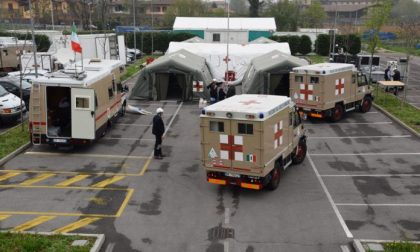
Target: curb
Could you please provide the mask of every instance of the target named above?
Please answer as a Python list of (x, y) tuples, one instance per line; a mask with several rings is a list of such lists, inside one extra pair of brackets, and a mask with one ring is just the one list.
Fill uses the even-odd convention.
[(21, 146), (17, 149), (15, 150), (11, 153), (1, 159), (0, 160), (0, 166), (2, 166), (11, 159), (13, 158), (31, 146), (31, 142), (27, 142), (27, 143)]
[(356, 252), (365, 252), (365, 250), (361, 242), (362, 241), (358, 239), (354, 239), (353, 242), (353, 246)]
[(387, 111), (382, 107), (381, 106), (376, 104), (377, 103), (373, 103), (373, 106), (377, 109), (381, 111), (381, 112), (385, 114), (393, 120), (395, 121), (403, 127), (407, 129), (409, 131), (416, 136), (420, 138), (420, 133), (419, 133), (409, 126), (393, 115)]
[[(395, 240), (379, 240), (361, 239), (354, 239), (353, 242), (353, 246), (356, 252), (366, 252), (366, 250), (362, 243), (368, 243), (379, 244), (397, 242), (403, 242), (405, 241)], [(420, 244), (420, 241), (408, 241), (411, 243), (416, 244)]]
[(2, 233), (15, 233), (32, 234), (43, 235), (47, 236), (56, 235), (71, 236), (90, 237), (96, 238), (95, 242), (90, 250), (90, 252), (99, 252), (105, 240), (105, 235), (103, 234), (92, 234), (72, 233), (64, 233), (46, 232), (42, 232), (26, 231), (22, 232), (8, 231), (0, 231)]

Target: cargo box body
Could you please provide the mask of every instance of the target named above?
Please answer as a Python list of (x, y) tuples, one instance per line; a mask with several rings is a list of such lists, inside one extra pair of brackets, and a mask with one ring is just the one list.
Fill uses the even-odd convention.
[(201, 133), (202, 163), (208, 173), (217, 172), (226, 177), (237, 178), (237, 181), (230, 179), (229, 183), (240, 185), (241, 182), (249, 182), (252, 177), (256, 180), (266, 177), (280, 160), (285, 167), (290, 160), (291, 154), (295, 149), (299, 140), (303, 135), (303, 128), (298, 114), (292, 101), (288, 97), (269, 95), (237, 95), (230, 98), (204, 108), (202, 112), (200, 125)]
[(334, 63), (323, 63), (318, 64), (294, 68), (290, 75), (290, 96), (299, 108), (307, 115), (321, 118), (331, 116), (334, 112), (334, 110), (338, 104), (343, 107), (343, 111), (349, 111), (359, 107), (366, 95), (371, 96), (371, 90), (365, 76), (358, 73), (352, 64)]

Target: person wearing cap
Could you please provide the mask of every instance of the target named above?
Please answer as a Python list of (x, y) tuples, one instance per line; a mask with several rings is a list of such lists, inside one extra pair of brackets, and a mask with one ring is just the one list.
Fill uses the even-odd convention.
[(152, 133), (155, 135), (156, 141), (155, 139), (154, 154), (154, 158), (157, 159), (162, 159), (163, 157), (161, 147), (162, 149), (162, 137), (165, 131), (165, 127), (163, 122), (162, 117), (164, 110), (160, 107), (156, 109), (156, 114), (153, 119)]

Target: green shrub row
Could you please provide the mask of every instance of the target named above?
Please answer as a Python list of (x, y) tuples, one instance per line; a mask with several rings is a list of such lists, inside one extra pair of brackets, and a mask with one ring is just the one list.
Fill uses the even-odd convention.
[[(183, 33), (163, 32), (151, 33), (147, 32), (145, 33), (136, 33), (136, 48), (141, 49), (144, 53), (151, 54), (152, 50), (152, 36), (153, 38), (153, 50), (158, 51), (165, 52), (168, 48), (170, 41), (183, 41), (196, 36), (188, 33)], [(126, 42), (128, 48), (134, 48), (134, 38), (133, 33), (128, 33), (130, 34), (125, 34)]]
[(291, 52), (292, 55), (301, 54), (301, 55), (305, 55), (311, 52), (312, 52), (312, 44), (311, 40), (309, 36), (305, 35), (299, 36), (294, 35), (290, 36), (273, 36), (269, 38), (278, 42), (288, 42)]
[[(335, 52), (338, 52), (339, 49), (342, 49), (345, 54), (346, 52), (352, 55), (358, 54), (361, 50), (361, 40), (359, 36), (355, 34), (350, 34), (346, 35), (336, 35), (335, 42)], [(319, 34), (315, 42), (315, 52), (320, 55), (324, 56), (328, 56), (330, 51), (331, 41), (333, 41), (332, 35), (324, 34)]]
[[(51, 44), (51, 43), (49, 39), (46, 35), (36, 34), (35, 37), (35, 42), (37, 46), (37, 51), (42, 52), (47, 52)], [(20, 40), (32, 40), (31, 34), (30, 33), (22, 34), (17, 33), (5, 32), (0, 31), (0, 37), (16, 37)]]

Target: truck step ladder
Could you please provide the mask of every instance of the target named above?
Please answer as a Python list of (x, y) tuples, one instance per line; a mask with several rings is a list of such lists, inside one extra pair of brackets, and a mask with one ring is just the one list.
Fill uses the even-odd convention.
[(40, 89), (40, 84), (36, 83), (32, 84), (32, 95), (31, 93), (32, 103), (31, 112), (30, 112), (32, 116), (32, 133), (31, 137), (33, 146), (34, 145), (40, 145), (41, 143), (41, 110)]
[(109, 45), (110, 55), (110, 59), (118, 60), (119, 58), (118, 48), (117, 41), (117, 36), (110, 36), (109, 39)]

